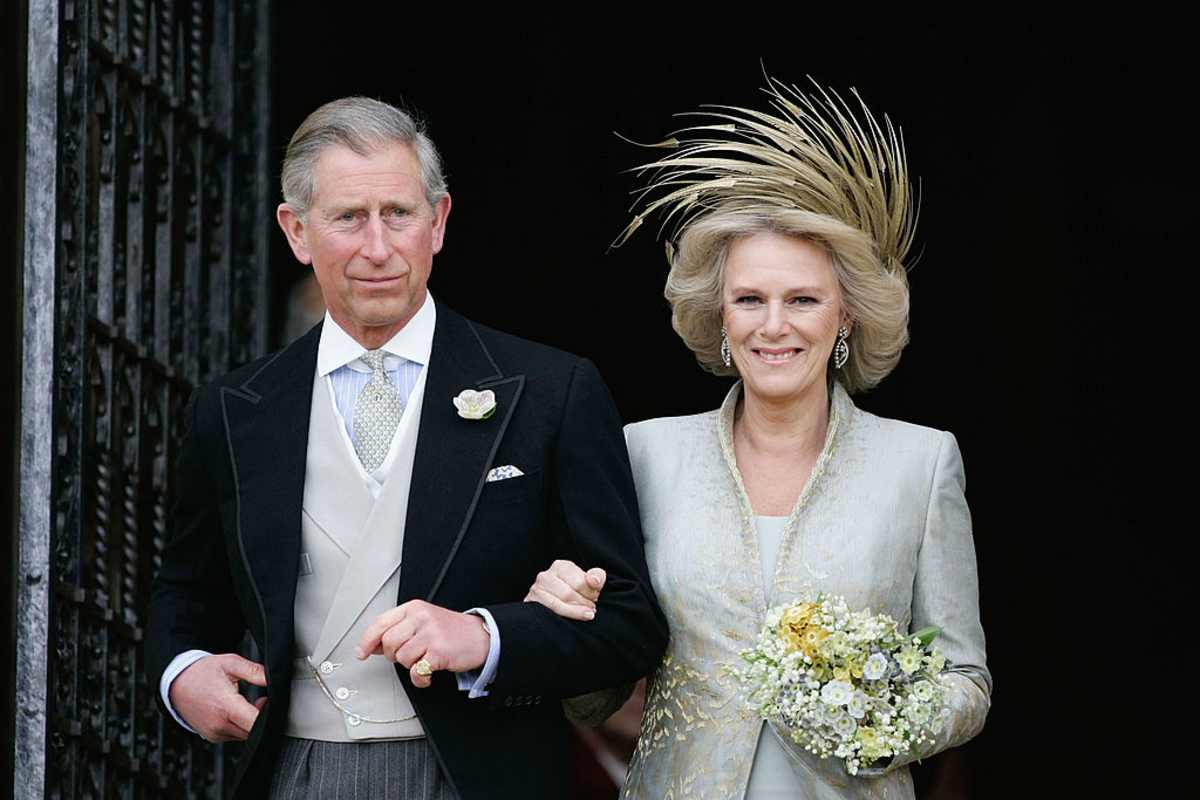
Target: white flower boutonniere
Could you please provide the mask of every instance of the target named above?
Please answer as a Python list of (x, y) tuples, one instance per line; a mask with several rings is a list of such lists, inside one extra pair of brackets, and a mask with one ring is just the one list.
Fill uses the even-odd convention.
[(491, 390), (477, 391), (466, 389), (453, 398), (453, 403), (460, 417), (470, 420), (483, 420), (488, 418), (494, 413), (496, 406), (495, 393)]

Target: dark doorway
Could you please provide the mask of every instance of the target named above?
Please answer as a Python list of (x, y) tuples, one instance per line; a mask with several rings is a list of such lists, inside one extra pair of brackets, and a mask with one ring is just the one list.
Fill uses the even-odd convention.
[[(136, 658), (136, 622), (148, 567), (137, 574), (131, 600), (101, 605), (96, 596), (153, 561), (156, 516), (166, 502), (173, 415), (192, 386), (284, 339), (287, 295), (301, 274), (270, 220), (285, 139), (307, 113), (331, 97), (360, 93), (410, 105), (427, 115), (448, 167), (454, 209), (430, 287), (439, 299), (484, 323), (585, 355), (598, 363), (627, 421), (715, 407), (727, 385), (700, 372), (671, 329), (661, 288), (666, 264), (652, 224), (619, 250), (608, 247), (627, 221), (632, 168), (646, 155), (612, 134), (652, 143), (687, 122), (671, 115), (711, 102), (757, 107), (763, 68), (783, 80), (859, 89), (868, 103), (901, 124), (923, 199), (913, 290), (912, 342), (897, 373), (860, 403), (869, 411), (954, 431), (966, 457), (995, 699), (985, 733), (950, 760), (929, 762), (917, 779), (931, 793), (946, 779), (956, 796), (995, 798), (1024, 794), (1164, 794), (1182, 771), (1149, 759), (1172, 732), (1159, 703), (1131, 701), (1127, 682), (1151, 670), (1155, 686), (1186, 686), (1182, 669), (1198, 648), (1170, 616), (1186, 606), (1185, 526), (1167, 518), (1153, 441), (1176, 436), (1164, 367), (1180, 316), (1165, 309), (1190, 262), (1197, 217), (1187, 124), (1175, 118), (1188, 72), (1163, 20), (1155, 25), (992, 20), (979, 24), (737, 13), (694, 20), (616, 18), (608, 9), (580, 9), (592, 19), (484, 17), (443, 7), (393, 10), (307, 0), (279, 5), (267, 33), (265, 0), (232, 6), (259, 20), (219, 27), (226, 5), (153, 3), (64, 2), (75, 31), (78, 108), (64, 103), (59, 124), (74, 137), (81, 181), (59, 215), (74, 222), (59, 254), (80, 268), (55, 332), (60, 360), (78, 373), (55, 389), (62, 427), (55, 448), (56, 511), (56, 541), (68, 554), (55, 567), (55, 636), (113, 645), (103, 658)], [(51, 682), (60, 688), (47, 752), (63, 797), (138, 785), (150, 796), (219, 796), (223, 757), (161, 728), (148, 686), (131, 684), (135, 738), (88, 717), (87, 704), (114, 698), (71, 645), (52, 652)], [(98, 305), (84, 274), (121, 275), (113, 248), (100, 261), (97, 195), (89, 194), (106, 149), (99, 124), (115, 135), (110, 165), (127, 178), (136, 145), (145, 165), (171, 163), (164, 186), (141, 176), (152, 195), (170, 198), (137, 228), (124, 189), (121, 230), (154, 249), (153, 227), (164, 224), (163, 250), (141, 266), (171, 265), (134, 325)], [(21, 219), (27, 0), (0, 5), (0, 218)], [(0, 247), (10, 344), (0, 350), (0, 414), (8, 441), (16, 441), (22, 309), (20, 235)], [(121, 437), (97, 438), (96, 391), (120, 398), (124, 380), (139, 399), (118, 412), (138, 421), (131, 473)], [(236, 120), (214, 147), (233, 160), (211, 172), (191, 79), (220, 98), (212, 114)], [(186, 236), (188, 214), (206, 231), (216, 222), (194, 206), (231, 205), (216, 254)], [(0, 620), (12, 632), (17, 542), (10, 536), (0, 577)], [(16, 452), (0, 463), (0, 519), (14, 531)], [(208, 74), (188, 63), (187, 42), (213, 43), (223, 31), (234, 50), (201, 47), (231, 71)], [(132, 486), (137, 519), (98, 531), (96, 508), (119, 509)], [(188, 322), (158, 321), (193, 301), (210, 303), (220, 294), (229, 305)], [(13, 739), (13, 651), (6, 653), (3, 740)], [(256, 113), (242, 116), (226, 88), (252, 85)], [(144, 125), (131, 141), (115, 120), (131, 110)], [(268, 137), (264, 108), (268, 48), (274, 108)], [(161, 38), (147, 50), (129, 49), (131, 30)], [(150, 440), (149, 394), (166, 410)], [(119, 554), (130, 531), (141, 537), (138, 559)], [(114, 459), (116, 481), (99, 481), (101, 458)], [(150, 6), (156, 15), (145, 30), (132, 18)], [(251, 190), (235, 182), (252, 171), (261, 177)], [(110, 32), (101, 7), (123, 14)], [(154, 138), (161, 120), (180, 140)], [(0, 774), (12, 774), (12, 749), (5, 749)], [(197, 182), (226, 192), (191, 196)]]
[[(1181, 98), (1182, 61), (1156, 28), (1082, 23), (1062, 25), (1008, 18), (975, 23), (845, 16), (832, 22), (808, 12), (739, 9), (716, 18), (679, 9), (667, 20), (591, 7), (579, 18), (449, 15), (443, 7), (374, 12), (369, 21), (347, 19), (340, 6), (305, 1), (277, 21), (274, 45), (275, 169), (289, 135), (311, 109), (336, 96), (362, 94), (411, 105), (428, 116), (447, 165), (454, 203), (444, 251), (436, 260), (430, 288), (440, 300), (485, 323), (588, 356), (598, 363), (627, 421), (713, 409), (727, 385), (702, 373), (672, 331), (662, 289), (666, 263), (652, 223), (616, 251), (608, 247), (626, 223), (635, 178), (623, 172), (648, 156), (613, 134), (654, 143), (688, 121), (671, 115), (711, 102), (761, 107), (762, 71), (801, 85), (808, 76), (844, 92), (856, 86), (870, 106), (901, 124), (923, 197), (913, 286), (912, 339), (898, 371), (860, 404), (872, 412), (953, 431), (965, 455), (981, 575), (984, 623), (997, 690), (988, 727), (965, 751), (974, 797), (1007, 797), (1027, 791), (1033, 774), (1045, 791), (1114, 792), (1157, 737), (1122, 739), (1120, 776), (1088, 766), (1114, 746), (1100, 738), (1105, 726), (1150, 731), (1157, 712), (1129, 703), (1109, 712), (1111, 672), (1047, 667), (1068, 654), (1090, 653), (1110, 628), (1146, 631), (1167, 653), (1196, 651), (1157, 611), (1141, 622), (1144, 605), (1106, 602), (1105, 576), (1121, 575), (1122, 596), (1144, 597), (1159, 611), (1183, 605), (1185, 567), (1157, 545), (1182, 542), (1176, 532), (1136, 538), (1151, 480), (1127, 465), (1143, 458), (1134, 430), (1148, 403), (1152, 314), (1147, 294), (1123, 290), (1133, 265), (1177, 264), (1197, 220), (1174, 136), (1159, 122)], [(277, 311), (302, 270), (274, 233), (271, 267)], [(931, 789), (939, 761), (917, 775)], [(1119, 322), (1127, 310), (1137, 318), (1132, 336)]]

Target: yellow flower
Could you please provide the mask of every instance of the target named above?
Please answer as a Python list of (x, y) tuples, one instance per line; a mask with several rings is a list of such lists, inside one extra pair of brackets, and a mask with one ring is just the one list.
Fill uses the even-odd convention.
[(806, 645), (813, 647), (818, 646), (823, 640), (829, 636), (828, 632), (816, 625), (810, 625), (803, 631), (803, 639)]
[(802, 643), (801, 637), (798, 632), (786, 625), (780, 625), (779, 634), (786, 646), (787, 652), (794, 652), (801, 649)]
[(860, 755), (865, 765), (869, 765), (879, 758), (887, 755), (886, 747), (872, 727), (868, 726), (858, 726), (855, 736), (860, 744)]
[(815, 643), (811, 643), (807, 632), (811, 627), (810, 620), (819, 607), (814, 603), (809, 602), (788, 608), (781, 617), (778, 632), (780, 636), (786, 644), (789, 651), (801, 650), (811, 658), (815, 655), (815, 644), (819, 644), (820, 638)]
[(833, 673), (835, 679), (843, 681), (850, 682), (851, 671), (845, 667), (837, 667), (839, 668), (834, 668)]
[(850, 673), (853, 677), (861, 679), (863, 677), (864, 661), (863, 659), (853, 659), (848, 662), (848, 666)]
[(800, 650), (811, 659), (817, 659), (819, 652), (819, 647), (822, 641), (829, 635), (828, 632), (816, 625), (810, 625), (804, 628), (800, 636), (801, 642), (799, 646)]
[(785, 610), (781, 618), (781, 623), (785, 626), (793, 627), (799, 629), (805, 627), (808, 623), (815, 609), (812, 603), (806, 603), (796, 606), (792, 606)]
[(856, 737), (861, 744), (865, 747), (873, 747), (877, 745), (878, 739), (876, 732), (872, 727), (864, 725), (860, 725), (856, 732)]

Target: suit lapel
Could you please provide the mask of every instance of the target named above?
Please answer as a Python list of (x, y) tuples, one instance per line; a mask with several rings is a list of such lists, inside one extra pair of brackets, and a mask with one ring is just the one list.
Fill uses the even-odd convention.
[[(439, 305), (411, 481), (398, 602), (416, 598), (432, 601), (471, 521), (486, 475), (524, 388), (524, 375), (503, 375), (469, 321)], [(495, 413), (486, 420), (469, 420), (459, 417), (451, 400), (464, 389), (493, 390), (497, 405)]]
[(222, 387), (221, 395), (229, 456), (234, 480), (236, 534), (243, 565), (249, 576), (266, 628), (260, 641), (270, 659), (290, 659), (296, 580), (298, 575), (304, 478), (313, 383), (320, 332), (319, 325), (274, 357), (239, 388)]
[[(433, 600), (471, 521), (486, 475), (524, 389), (524, 375), (503, 375), (470, 323), (445, 306), (439, 306), (414, 458), (404, 537), (399, 603), (414, 598)], [(296, 584), (298, 572), (305, 470), (313, 384), (320, 330), (318, 326), (278, 354), (240, 387), (222, 387), (221, 396), (236, 499), (235, 516), (238, 545), (266, 626), (273, 635), (262, 639), (269, 658), (290, 660)], [(464, 389), (493, 389), (498, 409), (488, 420), (474, 421), (460, 418), (451, 400)]]

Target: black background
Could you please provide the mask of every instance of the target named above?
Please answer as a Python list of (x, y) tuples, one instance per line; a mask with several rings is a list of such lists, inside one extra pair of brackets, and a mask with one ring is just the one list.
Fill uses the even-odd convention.
[[(790, 83), (812, 77), (843, 92), (856, 86), (874, 111), (891, 115), (905, 133), (911, 169), (921, 180), (920, 260), (912, 270), (912, 340), (896, 372), (876, 391), (855, 400), (869, 411), (955, 432), (965, 457), (981, 579), (982, 611), (995, 687), (989, 725), (965, 750), (974, 773), (974, 797), (1155, 795), (1189, 777), (1196, 642), (1181, 613), (1190, 602), (1192, 445), (1190, 303), (1197, 217), (1191, 43), (1177, 41), (1182, 20), (1154, 17), (1050, 23), (1042, 16), (1019, 19), (977, 6), (974, 19), (883, 16), (864, 5), (831, 17), (750, 6), (715, 13), (674, 5), (659, 19), (643, 8), (582, 7), (572, 17), (484, 17), (460, 4), (426, 4), (418, 11), (310, 0), (278, 4), (271, 24), (274, 173), (290, 133), (316, 105), (341, 95), (364, 94), (414, 106), (426, 115), (446, 163), (454, 203), (445, 250), (436, 258), (431, 288), (439, 300), (484, 323), (586, 355), (600, 366), (627, 421), (711, 409), (729, 385), (702, 372), (671, 330), (661, 290), (667, 267), (652, 224), (617, 251), (608, 247), (625, 224), (634, 177), (621, 173), (647, 155), (614, 136), (656, 142), (683, 122), (671, 116), (709, 102), (762, 107), (762, 67)], [(4, 17), (0, 209), (20, 218), (23, 4), (1, 3)], [(4, 405), (11, 409), (19, 371), (19, 236), (3, 244), (14, 265), (2, 275), (12, 342), (3, 351)], [(280, 336), (285, 292), (302, 272), (273, 228), (271, 329)], [(12, 486), (12, 455), (0, 475)], [(12, 619), (8, 585), (0, 610)]]
[[(975, 23), (874, 18), (864, 10), (830, 22), (757, 8), (715, 19), (679, 6), (672, 20), (610, 14), (601, 19), (485, 19), (444, 10), (350, 18), (340, 9), (312, 2), (273, 22), (274, 161), (303, 117), (323, 101), (352, 93), (413, 105), (427, 117), (446, 164), (454, 202), (444, 251), (436, 259), (430, 287), (439, 300), (482, 322), (589, 356), (603, 372), (627, 421), (708, 410), (719, 403), (729, 383), (703, 373), (671, 330), (661, 291), (667, 265), (651, 224), (620, 250), (607, 248), (625, 223), (634, 177), (621, 173), (647, 155), (613, 135), (654, 143), (683, 123), (671, 115), (709, 102), (764, 107), (762, 69), (792, 83), (812, 77), (843, 92), (856, 86), (875, 113), (887, 113), (902, 127), (923, 198), (912, 287), (911, 342), (895, 374), (859, 404), (872, 412), (953, 431), (965, 456), (981, 580), (982, 611), (995, 687), (987, 729), (966, 748), (977, 797), (1048, 796), (1059, 790), (1147, 796), (1178, 781), (1190, 708), (1185, 667), (1198, 653), (1189, 629), (1171, 620), (1185, 605), (1189, 522), (1168, 513), (1179, 467), (1170, 455), (1190, 430), (1183, 388), (1191, 349), (1171, 307), (1196, 259), (1186, 249), (1197, 221), (1186, 58), (1169, 39), (1170, 21), (1140, 28), (1126, 21), (1062, 25), (986, 17)], [(278, 235), (271, 271), (277, 299), (300, 271)]]

